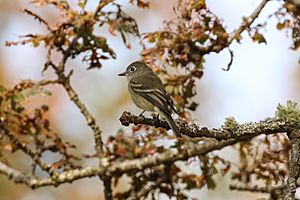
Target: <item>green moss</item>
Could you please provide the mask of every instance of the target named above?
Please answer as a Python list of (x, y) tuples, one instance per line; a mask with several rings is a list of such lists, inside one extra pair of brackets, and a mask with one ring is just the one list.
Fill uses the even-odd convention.
[(235, 119), (234, 117), (227, 117), (225, 120), (224, 125), (221, 127), (224, 129), (232, 131), (236, 131), (237, 130), (239, 125)]
[(297, 103), (290, 100), (289, 101), (288, 99), (286, 107), (280, 104), (277, 106), (277, 110), (276, 111), (275, 116), (279, 118), (279, 119), (288, 123), (292, 123), (292, 124), (300, 122), (300, 110), (298, 106), (297, 107)]

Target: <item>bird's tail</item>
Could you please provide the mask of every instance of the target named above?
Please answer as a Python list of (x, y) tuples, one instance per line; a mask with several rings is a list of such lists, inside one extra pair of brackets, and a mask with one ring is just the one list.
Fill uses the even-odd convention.
[(168, 124), (171, 128), (176, 136), (179, 138), (179, 137), (183, 137), (182, 136), (178, 127), (172, 118), (171, 115), (162, 111), (160, 113), (166, 120)]

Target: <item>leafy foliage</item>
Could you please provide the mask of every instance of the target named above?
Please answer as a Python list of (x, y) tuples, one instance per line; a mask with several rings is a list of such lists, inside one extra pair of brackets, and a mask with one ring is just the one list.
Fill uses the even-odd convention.
[[(78, 160), (80, 158), (70, 153), (70, 149), (75, 148), (76, 146), (64, 141), (54, 132), (53, 132), (49, 121), (46, 117), (49, 107), (46, 105), (42, 105), (32, 110), (26, 108), (26, 103), (32, 96), (39, 95), (50, 95), (49, 91), (43, 89), (43, 85), (35, 83), (31, 81), (23, 81), (10, 89), (1, 86), (0, 97), (0, 125), (1, 129), (0, 142), (1, 146), (0, 151), (0, 160), (8, 164), (9, 164), (8, 156), (18, 150), (20, 150), (30, 156), (33, 162), (33, 173), (35, 170), (37, 165), (43, 170), (49, 172), (56, 169), (65, 170), (71, 169), (79, 167), (73, 161)], [(60, 159), (48, 166), (40, 160), (45, 152), (59, 153)]]
[(178, 108), (183, 111), (187, 108), (192, 111), (196, 110), (198, 104), (190, 99), (196, 95), (196, 80), (202, 78), (203, 72), (204, 54), (208, 53), (214, 45), (223, 45), (227, 43), (228, 34), (225, 29), (220, 19), (215, 15), (206, 7), (206, 3), (202, 0), (198, 1), (192, 1), (180, 0), (174, 9), (176, 16), (176, 18), (165, 23), (164, 31), (158, 31), (146, 34), (143, 39), (146, 44), (145, 48), (141, 53), (144, 61), (158, 67), (169, 66), (181, 68), (184, 73), (182, 74), (171, 75), (164, 67), (157, 71), (161, 73), (165, 80), (171, 94), (173, 96)]
[[(99, 68), (102, 66), (99, 60), (106, 60), (110, 58), (117, 58), (111, 47), (109, 46), (106, 38), (96, 33), (95, 28), (104, 26), (106, 24), (110, 26), (109, 30), (113, 35), (114, 29), (121, 33), (124, 42), (129, 48), (130, 46), (127, 36), (128, 34), (139, 35), (137, 24), (135, 22), (130, 16), (123, 12), (121, 8), (118, 4), (112, 3), (114, 1), (103, 1), (98, 7), (100, 8), (96, 12), (86, 11), (85, 8), (86, 1), (79, 1), (78, 5), (82, 10), (77, 10), (71, 7), (67, 1), (51, 0), (30, 0), (31, 3), (37, 6), (42, 6), (53, 5), (60, 13), (59, 21), (57, 21), (55, 25), (52, 25), (37, 14), (25, 9), (25, 12), (41, 22), (48, 28), (49, 34), (28, 34), (21, 37), (26, 39), (16, 42), (8, 42), (5, 44), (9, 46), (11, 45), (32, 43), (33, 46), (36, 47), (43, 43), (49, 51), (48, 52), (48, 56), (50, 59), (52, 50), (58, 51), (64, 54), (66, 58), (70, 56), (73, 58), (82, 53), (88, 54), (83, 58), (89, 65), (88, 69)], [(117, 11), (112, 11), (106, 12), (101, 9), (110, 3), (117, 7)], [(138, 6), (145, 6), (142, 1), (137, 1)], [(48, 66), (47, 64), (45, 70), (46, 70)]]
[(299, 4), (298, 6), (292, 3), (293, 2), (286, 1), (288, 2), (285, 2), (282, 8), (281, 8), (275, 13), (274, 14), (278, 20), (277, 26), (276, 26), (278, 30), (282, 30), (285, 29), (290, 33), (293, 43), (291, 48), (296, 51), (300, 46), (300, 13)]
[[(223, 176), (228, 173), (231, 166), (231, 163), (216, 155), (199, 156), (198, 158), (192, 158), (184, 164), (188, 167), (199, 166), (198, 173), (192, 173), (188, 172), (176, 163), (170, 163), (162, 165), (158, 165), (142, 171), (134, 171), (126, 174), (128, 179), (130, 177), (131, 186), (126, 192), (119, 192), (114, 195), (114, 199), (125, 199), (133, 196), (140, 197), (154, 196), (156, 192), (165, 193), (169, 198), (173, 197), (181, 199), (192, 199), (185, 191), (201, 188), (205, 186), (209, 189), (214, 189), (216, 186), (213, 176), (217, 175), (220, 172)], [(121, 132), (116, 135), (109, 138), (106, 145), (106, 156), (110, 162), (117, 160), (129, 160), (137, 158), (144, 158), (153, 154), (166, 152), (169, 149), (162, 145), (157, 143), (158, 138), (163, 139), (169, 137), (163, 129), (153, 130), (154, 131), (146, 136), (139, 134), (134, 137), (126, 135)], [(119, 183), (120, 176), (116, 176), (112, 185), (117, 186)], [(181, 151), (182, 144), (177, 143), (171, 146)], [(137, 127), (133, 127), (136, 133), (141, 130), (142, 126)], [(153, 188), (149, 191), (143, 188)]]
[(238, 146), (240, 160), (238, 168), (239, 171), (232, 174), (232, 179), (237, 180), (242, 182), (246, 185), (251, 184), (258, 180), (262, 180), (267, 185), (280, 185), (284, 183), (284, 180), (287, 175), (288, 171), (286, 163), (288, 161), (290, 154), (290, 149), (291, 147), (290, 142), (286, 135), (282, 134), (277, 134), (275, 135), (261, 136), (246, 142), (241, 142)]

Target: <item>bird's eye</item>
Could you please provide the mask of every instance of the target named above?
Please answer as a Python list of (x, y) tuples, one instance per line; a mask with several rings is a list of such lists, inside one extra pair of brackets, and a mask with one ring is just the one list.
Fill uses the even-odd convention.
[(134, 72), (136, 69), (136, 67), (131, 67), (130, 70), (132, 72)]

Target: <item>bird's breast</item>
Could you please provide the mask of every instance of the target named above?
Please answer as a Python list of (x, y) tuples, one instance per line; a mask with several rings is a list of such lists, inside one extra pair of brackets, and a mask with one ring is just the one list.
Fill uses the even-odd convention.
[(132, 90), (130, 86), (127, 88), (129, 88), (129, 92), (131, 96), (131, 98), (136, 106), (143, 110), (148, 111), (155, 111), (154, 109), (154, 105), (149, 102), (141, 96), (137, 94)]

